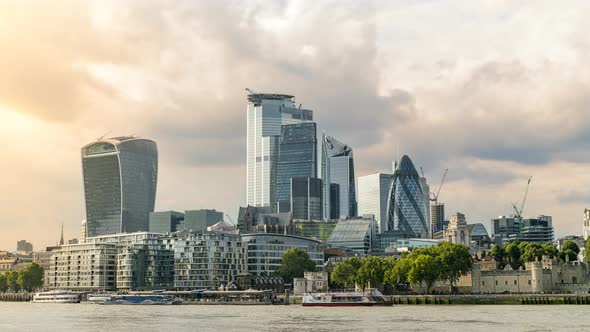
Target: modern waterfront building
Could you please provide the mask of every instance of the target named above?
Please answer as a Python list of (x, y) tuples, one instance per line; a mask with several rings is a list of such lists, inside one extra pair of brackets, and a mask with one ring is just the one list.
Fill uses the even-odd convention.
[(281, 132), (279, 148), (278, 173), (277, 182), (277, 212), (287, 212), (291, 211), (291, 193), (292, 189), (291, 182), (291, 178), (317, 178), (318, 173), (317, 166), (317, 131), (315, 122), (309, 122), (300, 124), (284, 125), (281, 128)]
[(585, 209), (583, 219), (583, 235), (582, 235), (584, 239), (588, 239), (590, 236), (590, 209)]
[(297, 220), (318, 221), (323, 219), (322, 188), (322, 180), (318, 178), (308, 177), (292, 177), (290, 180), (290, 195), (289, 209), (292, 213), (293, 219)]
[(375, 238), (376, 230), (376, 224), (373, 215), (363, 215), (362, 217), (343, 219), (339, 221), (328, 239), (327, 244), (332, 247), (337, 247), (344, 248), (356, 253), (365, 254), (369, 253), (373, 248), (373, 242)]
[(248, 272), (254, 275), (272, 275), (278, 270), (282, 262), (282, 257), (286, 250), (293, 248), (299, 248), (307, 252), (312, 260), (315, 264), (318, 271), (323, 271), (324, 258), (323, 253), (320, 247), (322, 241), (298, 236), (264, 233), (253, 233), (241, 235), (242, 242), (247, 246), (248, 268)]
[(247, 254), (245, 246), (239, 235), (221, 232), (208, 232), (196, 233), (184, 231), (165, 236), (162, 240), (163, 244), (170, 250), (174, 252), (174, 286), (175, 290), (216, 289), (222, 284), (226, 285), (235, 280), (238, 274), (247, 271), (246, 260)]
[(436, 202), (430, 205), (431, 225), (431, 234), (435, 234), (437, 232), (443, 231), (443, 227), (445, 223), (445, 204)]
[(184, 222), (185, 217), (184, 213), (176, 211), (163, 211), (151, 212), (149, 215), (149, 232), (162, 234), (176, 232), (181, 224)]
[(333, 221), (318, 222), (316, 221), (294, 221), (294, 228), (295, 230), (294, 234), (299, 236), (321, 240), (324, 242), (327, 241), (336, 226), (337, 222)]
[(426, 219), (428, 215), (426, 211), (428, 207), (428, 203), (420, 181), (420, 177), (408, 155), (404, 155), (394, 173), (388, 204), (388, 217), (387, 224), (388, 230), (398, 231), (404, 233), (413, 238), (425, 238), (429, 237), (430, 222)]
[(86, 231), (88, 237), (92, 237), (120, 233), (129, 233), (148, 230), (149, 213), (154, 210), (157, 180), (158, 160), (158, 153), (155, 141), (130, 136), (132, 137), (118, 137), (107, 139), (100, 139), (83, 147), (81, 151), (86, 209)]
[[(357, 204), (355, 180), (354, 163), (353, 152), (351, 147), (322, 132), (322, 149), (321, 176), (323, 183), (323, 194), (324, 214), (325, 218), (332, 219), (332, 216), (336, 216), (340, 219), (344, 219), (357, 216)], [(334, 206), (331, 199), (332, 189), (331, 184), (339, 184), (339, 213), (335, 213), (331, 210)]]
[(387, 230), (387, 205), (393, 179), (393, 174), (376, 173), (364, 176), (358, 178), (358, 211), (359, 215), (371, 214), (375, 216), (375, 219), (379, 234)]
[(18, 252), (32, 252), (33, 250), (33, 245), (25, 240), (21, 240), (17, 242), (17, 248), (16, 248)]
[(279, 94), (264, 94), (252, 93), (248, 95), (247, 116), (247, 185), (246, 196), (247, 204), (256, 207), (269, 206), (274, 210), (276, 206), (277, 179), (279, 166), (279, 150), (282, 125), (298, 124), (313, 121), (313, 111), (302, 109), (295, 104), (294, 96)]

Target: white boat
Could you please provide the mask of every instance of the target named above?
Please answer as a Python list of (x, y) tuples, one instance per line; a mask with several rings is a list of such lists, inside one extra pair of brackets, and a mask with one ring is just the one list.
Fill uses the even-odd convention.
[(112, 299), (112, 295), (104, 293), (96, 293), (94, 294), (88, 294), (87, 297), (87, 303), (100, 303), (111, 300)]
[(162, 305), (179, 304), (180, 301), (168, 296), (162, 295), (140, 294), (126, 294), (122, 295), (116, 295), (110, 296), (110, 299), (100, 302), (95, 302), (99, 304), (112, 305), (118, 304), (119, 305)]
[(79, 294), (73, 293), (69, 291), (57, 290), (52, 291), (36, 293), (33, 297), (32, 303), (80, 303), (80, 298)]
[(302, 301), (302, 306), (317, 306), (330, 307), (353, 306), (387, 306), (392, 305), (392, 302), (386, 300), (382, 293), (375, 289), (376, 290), (370, 290), (366, 292), (340, 292), (318, 293), (304, 293)]

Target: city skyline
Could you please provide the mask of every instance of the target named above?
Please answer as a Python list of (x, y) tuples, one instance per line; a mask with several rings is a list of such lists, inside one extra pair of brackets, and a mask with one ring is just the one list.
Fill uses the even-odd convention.
[[(461, 211), (469, 223), (483, 222), (489, 229), (489, 219), (512, 213), (511, 202), (520, 201), (528, 176), (534, 176), (524, 215), (552, 215), (557, 237), (582, 232), (583, 211), (590, 205), (588, 145), (588, 98), (590, 83), (583, 71), (589, 61), (589, 41), (584, 34), (590, 13), (587, 2), (567, 9), (548, 1), (526, 7), (505, 2), (487, 2), (482, 7), (464, 3), (462, 13), (453, 13), (449, 2), (385, 3), (336, 5), (288, 2), (261, 7), (251, 3), (225, 7), (212, 3), (166, 8), (165, 4), (100, 2), (91, 5), (25, 1), (18, 4), (0, 4), (1, 43), (14, 46), (2, 56), (0, 84), (0, 136), (5, 158), (0, 179), (5, 189), (0, 195), (3, 231), (0, 235), (0, 249), (11, 249), (24, 238), (38, 249), (58, 242), (62, 222), (66, 238), (79, 237), (80, 223), (85, 216), (80, 147), (112, 130), (113, 135), (137, 134), (158, 142), (160, 157), (156, 211), (213, 208), (235, 217), (239, 206), (246, 203), (246, 127), (245, 86), (257, 92), (284, 93), (297, 96), (297, 104), (313, 110), (319, 127), (354, 148), (356, 177), (380, 172), (389, 173), (391, 161), (407, 153), (418, 168), (422, 165), (431, 186), (436, 185), (446, 167), (450, 171), (440, 199), (448, 216)], [(328, 10), (336, 14), (327, 22), (323, 14)], [(552, 26), (550, 33), (544, 33), (544, 26)], [(64, 23), (55, 28), (56, 18)]]

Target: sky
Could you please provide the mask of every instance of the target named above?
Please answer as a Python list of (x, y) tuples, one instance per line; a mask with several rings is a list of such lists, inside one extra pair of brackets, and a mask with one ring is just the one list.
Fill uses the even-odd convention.
[(80, 237), (80, 223), (85, 217), (80, 148), (104, 135), (115, 136), (131, 134), (156, 140), (160, 154), (156, 210), (214, 208), (235, 217), (239, 206), (245, 202), (246, 161), (246, 91), (290, 94), (312, 111), (320, 128), (354, 148), (356, 176), (390, 171), (392, 159), (408, 154), (417, 167), (421, 167), (435, 190), (446, 168), (450, 169), (439, 199), (446, 204), (446, 213), (463, 212), (469, 223), (482, 222), (488, 226), (491, 218), (512, 213), (511, 202), (521, 201), (529, 175), (533, 177), (524, 215), (552, 215), (557, 235), (581, 234), (583, 208), (590, 208), (590, 66), (590, 2), (584, 1), (433, 0), (355, 1), (128, 1), (114, 0), (90, 1), (0, 0), (0, 185), (0, 250), (15, 250), (17, 240), (26, 239), (39, 248), (57, 243), (63, 222), (66, 239)]

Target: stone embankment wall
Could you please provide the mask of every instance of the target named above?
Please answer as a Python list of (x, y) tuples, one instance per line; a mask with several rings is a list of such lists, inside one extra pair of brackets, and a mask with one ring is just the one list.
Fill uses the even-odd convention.
[(412, 305), (421, 304), (466, 304), (470, 305), (483, 304), (590, 304), (590, 294), (520, 294), (516, 295), (427, 295), (408, 295), (404, 296), (396, 295), (391, 296), (391, 299), (394, 304), (408, 304)]
[(0, 293), (0, 302), (28, 302), (32, 300), (33, 294), (31, 293)]

